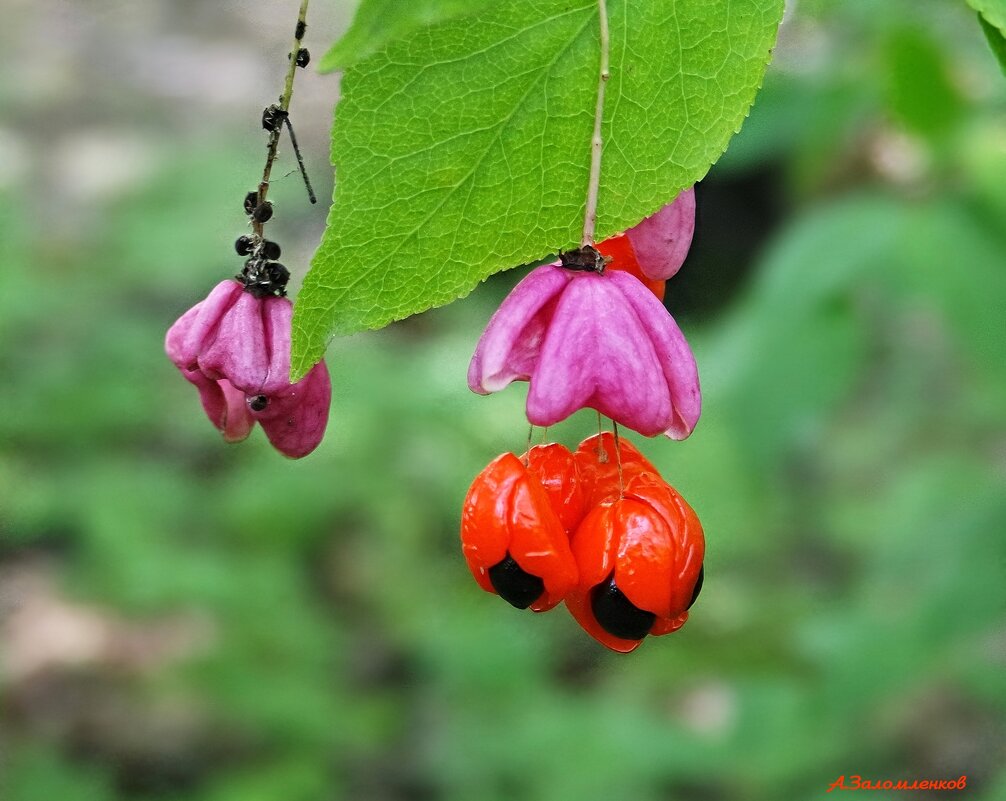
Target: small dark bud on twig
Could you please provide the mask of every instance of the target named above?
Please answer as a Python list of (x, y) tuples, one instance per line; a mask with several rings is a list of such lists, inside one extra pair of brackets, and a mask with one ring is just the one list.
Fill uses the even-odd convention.
[(271, 201), (267, 201), (255, 207), (252, 213), (252, 217), (255, 222), (264, 223), (268, 221), (273, 215), (273, 207)]
[(239, 256), (248, 256), (252, 251), (252, 240), (249, 236), (241, 235), (235, 242), (235, 250)]
[(263, 110), (262, 119), (262, 128), (271, 133), (280, 127), (287, 116), (287, 112), (277, 105), (271, 105)]
[(288, 269), (283, 264), (276, 262), (272, 262), (267, 265), (269, 281), (276, 286), (284, 287), (288, 281), (290, 276)]
[(251, 191), (245, 196), (244, 203), (244, 209), (247, 215), (251, 215), (258, 204), (258, 191)]

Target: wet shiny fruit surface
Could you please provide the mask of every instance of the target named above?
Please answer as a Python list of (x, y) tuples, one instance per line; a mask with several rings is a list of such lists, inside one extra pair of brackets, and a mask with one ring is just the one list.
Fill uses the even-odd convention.
[[(460, 535), (463, 555), (475, 580), (483, 590), (500, 596), (514, 607), (542, 612), (559, 605), (577, 584), (578, 576), (567, 533), (554, 508), (554, 503), (562, 504), (566, 496), (562, 491), (565, 482), (559, 480), (558, 500), (554, 502), (540, 478), (538, 471), (533, 472), (513, 453), (504, 453), (491, 462), (473, 481), (462, 508)], [(572, 455), (566, 452), (566, 461), (572, 467)], [(562, 479), (546, 471), (551, 486), (553, 478)]]
[(677, 632), (686, 622), (703, 586), (705, 543), (702, 527), (693, 509), (630, 442), (606, 432), (583, 440), (574, 452), (559, 443), (536, 445), (520, 456), (507, 452), (496, 457), (472, 482), (462, 508), (460, 535), (463, 555), (475, 581), (486, 592), (495, 594), (517, 609), (544, 612), (562, 602), (578, 624), (596, 641), (615, 652), (630, 653), (648, 639)]

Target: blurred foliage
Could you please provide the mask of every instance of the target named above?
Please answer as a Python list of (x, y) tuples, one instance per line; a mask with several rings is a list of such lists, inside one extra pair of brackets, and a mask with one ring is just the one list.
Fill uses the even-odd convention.
[(1006, 0), (966, 0), (978, 13), (978, 20), (985, 35), (990, 48), (1006, 74)]
[(1006, 75), (1006, 32), (999, 28), (991, 24), (985, 16), (979, 14), (979, 22), (986, 37), (990, 48), (1002, 67), (1004, 75)]
[[(518, 612), (475, 588), (456, 545), (459, 505), (472, 476), (500, 451), (524, 447), (523, 390), (480, 399), (464, 389), (467, 360), (486, 318), (518, 276), (496, 277), (467, 300), (375, 333), (337, 341), (328, 353), (335, 394), (328, 440), (303, 462), (284, 462), (257, 433), (240, 447), (223, 445), (161, 350), (166, 326), (234, 265), (227, 254), (242, 221), (238, 204), (260, 162), (259, 145), (211, 116), (183, 135), (144, 134), (156, 143), (157, 167), (129, 189), (75, 203), (24, 173), (6, 172), (0, 195), (0, 371), (10, 389), (0, 427), (0, 794), (3, 801), (252, 801), (345, 799), (769, 801), (819, 797), (840, 774), (895, 780), (968, 778), (969, 799), (1006, 798), (1003, 569), (1006, 564), (1006, 257), (1006, 97), (1001, 76), (968, 9), (953, 2), (805, 2), (790, 16), (759, 102), (729, 153), (700, 188), (698, 242), (667, 298), (697, 352), (705, 391), (705, 417), (685, 443), (634, 439), (693, 504), (707, 529), (706, 586), (687, 626), (625, 658), (604, 652), (561, 610), (540, 617)], [(276, 192), (284, 249), (307, 257), (317, 231), (295, 219), (303, 201), (293, 180)], [(767, 204), (782, 209), (743, 249), (711, 235), (714, 210), (731, 201), (738, 233)], [(44, 115), (24, 101), (0, 131), (44, 139)], [(721, 303), (688, 306), (675, 299), (677, 281), (704, 281)], [(548, 432), (569, 445), (592, 431), (586, 412)]]

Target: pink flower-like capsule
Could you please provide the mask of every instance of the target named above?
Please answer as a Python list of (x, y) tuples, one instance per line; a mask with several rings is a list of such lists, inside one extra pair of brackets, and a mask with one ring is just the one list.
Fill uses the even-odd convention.
[(468, 373), (469, 388), (482, 395), (497, 391), (516, 380), (530, 381), (526, 412), (532, 425), (550, 426), (587, 406), (648, 437), (663, 433), (673, 439), (685, 439), (692, 431), (700, 415), (701, 397), (695, 360), (682, 333), (662, 304), (636, 277), (622, 271), (588, 272), (574, 271), (552, 264), (536, 268), (517, 285), (491, 319), (476, 348)]
[(625, 235), (629, 240), (641, 271), (647, 278), (654, 280), (666, 280), (674, 276), (682, 265), (688, 253), (694, 233), (696, 207), (693, 187), (678, 194), (675, 200), (627, 231)]
[(292, 305), (286, 297), (260, 297), (246, 290), (240, 281), (228, 279), (218, 284), (205, 299), (183, 314), (166, 333), (165, 352), (187, 380), (197, 387), (206, 415), (230, 443), (246, 438), (258, 421), (275, 448), (292, 459), (307, 455), (321, 442), (327, 423), (331, 392), (329, 374), (322, 360), (298, 384), (289, 384)]

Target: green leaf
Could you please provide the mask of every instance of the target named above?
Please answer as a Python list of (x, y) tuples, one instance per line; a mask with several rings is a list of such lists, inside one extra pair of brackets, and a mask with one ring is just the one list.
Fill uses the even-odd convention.
[(489, 0), (410, 0), (404, 3), (399, 0), (361, 0), (350, 28), (345, 33), (321, 59), (318, 69), (322, 73), (345, 69), (383, 48), (391, 41), (404, 37), (416, 29), (443, 22), (462, 15), (476, 13), (489, 4)]
[(980, 24), (992, 51), (1006, 75), (1006, 0), (967, 0), (968, 4), (978, 12)]
[(997, 28), (1001, 31), (1006, 31), (1006, 0), (967, 0), (968, 4), (980, 14), (985, 19), (987, 23)]
[[(328, 336), (378, 327), (463, 296), (490, 275), (578, 244), (584, 212), (599, 67), (599, 20), (596, 0), (501, 0), (483, 14), (416, 31), (347, 70), (331, 143), (338, 179), (327, 229), (299, 298), (294, 317), (293, 375), (300, 376), (323, 355)], [(783, 9), (782, 0), (609, 0), (611, 63), (603, 122), (604, 149), (597, 224), (599, 238), (627, 229), (702, 177), (740, 126), (760, 85)]]
[(1006, 28), (999, 28), (990, 23), (986, 17), (979, 13), (978, 18), (980, 24), (989, 44), (990, 48), (998, 61), (1004, 74), (1006, 74)]

